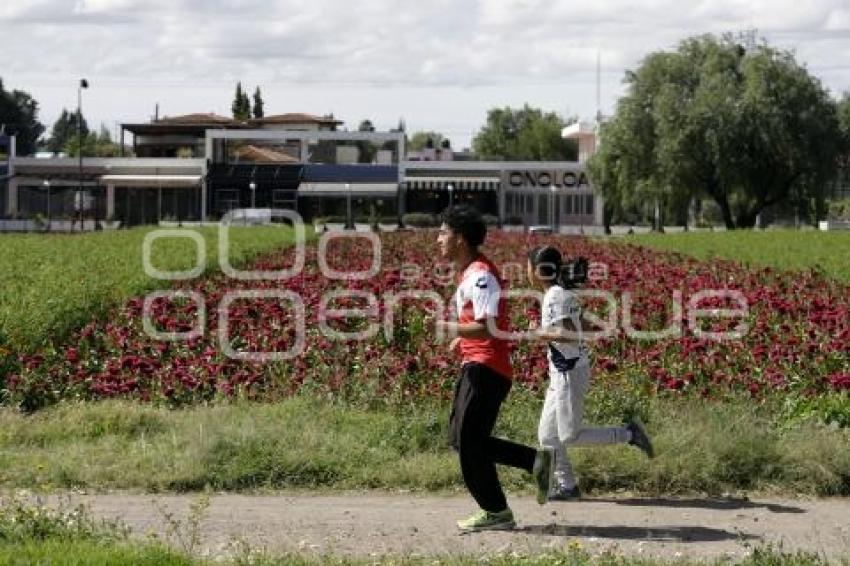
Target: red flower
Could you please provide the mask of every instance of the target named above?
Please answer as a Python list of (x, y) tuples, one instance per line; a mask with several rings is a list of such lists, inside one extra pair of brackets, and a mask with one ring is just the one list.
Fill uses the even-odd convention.
[(78, 352), (76, 348), (71, 347), (66, 350), (65, 355), (65, 360), (71, 363), (75, 363), (79, 360), (79, 356)]

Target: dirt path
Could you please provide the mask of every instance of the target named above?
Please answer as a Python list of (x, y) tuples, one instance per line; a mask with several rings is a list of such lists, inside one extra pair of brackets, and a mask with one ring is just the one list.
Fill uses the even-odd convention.
[[(746, 545), (781, 544), (785, 550), (801, 549), (818, 552), (832, 558), (850, 556), (850, 499), (800, 500), (757, 499), (751, 500), (707, 499), (592, 498), (581, 501), (538, 506), (529, 495), (508, 498), (519, 523), (516, 531), (459, 535), (454, 523), (475, 509), (469, 497), (401, 494), (353, 493), (329, 495), (289, 494), (261, 496), (214, 494), (201, 523), (204, 550), (211, 555), (226, 554), (235, 540), (276, 553), (289, 551), (366, 557), (378, 555), (477, 555), (509, 552), (538, 553), (579, 543), (586, 548), (613, 548), (624, 554), (642, 556), (712, 558), (724, 556), (739, 558), (749, 551)], [(182, 521), (197, 496), (111, 494), (74, 496), (73, 500), (88, 503), (96, 515), (123, 519), (139, 536), (152, 531), (164, 533), (163, 508)]]

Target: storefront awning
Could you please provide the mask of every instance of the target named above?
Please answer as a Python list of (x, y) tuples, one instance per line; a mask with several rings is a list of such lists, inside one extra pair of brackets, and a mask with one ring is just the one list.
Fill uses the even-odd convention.
[(398, 183), (352, 183), (348, 184), (344, 183), (308, 182), (302, 181), (299, 186), (298, 191), (298, 196), (345, 196), (349, 194), (360, 197), (367, 196), (373, 196), (392, 197), (397, 194)]
[(104, 175), (100, 177), (100, 184), (132, 187), (174, 188), (181, 187), (194, 188), (200, 185), (202, 177), (199, 175)]
[(405, 180), (406, 188), (410, 190), (447, 190), (448, 185), (452, 185), (454, 190), (498, 190), (500, 183), (500, 179), (493, 177), (459, 177), (455, 178), (449, 177), (407, 177)]

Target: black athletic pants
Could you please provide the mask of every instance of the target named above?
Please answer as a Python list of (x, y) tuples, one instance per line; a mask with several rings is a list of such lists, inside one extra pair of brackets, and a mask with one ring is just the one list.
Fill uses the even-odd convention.
[(491, 436), (501, 406), (511, 387), (510, 380), (484, 365), (477, 363), (467, 363), (462, 366), (461, 376), (455, 386), (453, 405), (450, 418), (450, 444), (458, 452), (464, 481), (470, 493), (482, 509), (491, 512), (502, 512), (507, 506), (506, 499), (498, 478), (495, 463), (532, 471), (536, 449)]

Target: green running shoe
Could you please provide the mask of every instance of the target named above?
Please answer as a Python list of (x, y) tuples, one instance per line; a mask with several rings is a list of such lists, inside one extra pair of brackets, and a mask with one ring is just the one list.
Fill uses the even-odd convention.
[(512, 512), (508, 507), (504, 510), (496, 513), (488, 512), (483, 510), (479, 511), (467, 519), (457, 521), (457, 527), (463, 531), (470, 532), (489, 530), (510, 530), (515, 527), (515, 523)]

